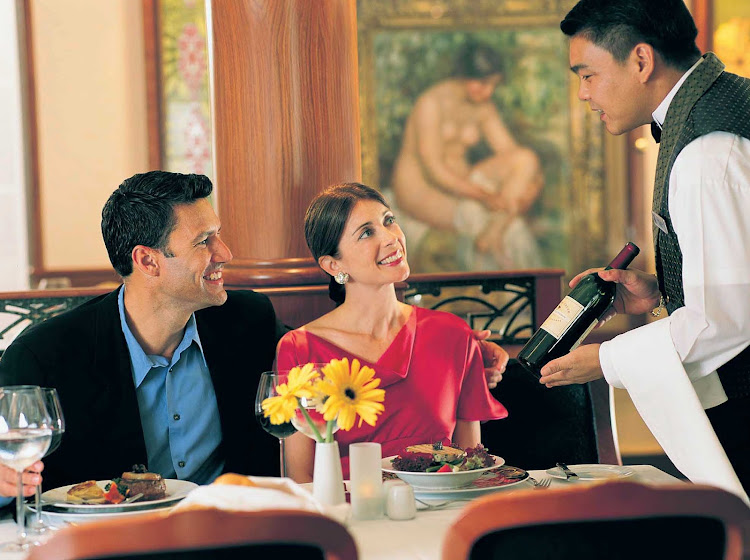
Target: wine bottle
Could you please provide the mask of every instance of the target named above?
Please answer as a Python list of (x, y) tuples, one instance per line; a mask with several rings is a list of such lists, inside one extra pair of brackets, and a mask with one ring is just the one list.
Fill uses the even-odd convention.
[[(550, 361), (562, 356), (573, 350), (584, 340), (605, 314), (614, 301), (616, 290), (616, 284), (602, 279), (596, 272), (583, 277), (544, 322), (518, 354), (518, 360), (526, 370), (539, 377), (541, 368)], [(625, 269), (640, 252), (639, 248), (630, 241), (625, 246), (605, 269)]]

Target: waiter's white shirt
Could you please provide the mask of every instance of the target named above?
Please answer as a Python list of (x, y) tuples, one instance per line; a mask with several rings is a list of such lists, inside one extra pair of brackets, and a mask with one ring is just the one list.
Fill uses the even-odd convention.
[[(728, 400), (715, 371), (750, 345), (750, 140), (724, 132), (714, 132), (694, 140), (684, 148), (676, 158), (669, 181), (669, 211), (683, 256), (682, 270), (685, 306), (674, 311), (665, 321), (669, 321), (669, 339), (648, 340), (648, 353), (676, 353), (695, 389), (704, 408), (714, 407)], [(612, 348), (627, 342), (617, 337), (601, 346), (600, 359), (605, 378), (611, 385), (622, 388), (619, 370), (629, 365), (612, 362)], [(703, 59), (684, 74), (652, 115), (659, 126), (663, 124), (669, 105), (685, 79)], [(645, 342), (653, 335), (648, 325), (642, 328)]]
[[(604, 376), (610, 385), (627, 389), (632, 401), (652, 433), (677, 468), (693, 482), (714, 485), (734, 493), (750, 503), (704, 411), (728, 400), (715, 370), (750, 345), (750, 140), (720, 131), (693, 140), (676, 158), (669, 180), (669, 212), (683, 256), (682, 270), (685, 305), (666, 318), (627, 332), (601, 345), (599, 355)], [(699, 61), (678, 82), (652, 115), (660, 126), (674, 96), (686, 77), (703, 61)]]

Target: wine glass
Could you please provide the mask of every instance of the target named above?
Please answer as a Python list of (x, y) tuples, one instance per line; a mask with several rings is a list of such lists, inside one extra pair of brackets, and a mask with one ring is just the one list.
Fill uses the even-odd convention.
[(27, 539), (27, 535), (24, 524), (24, 504), (22, 474), (24, 470), (43, 457), (50, 445), (52, 434), (51, 421), (40, 388), (36, 386), (0, 386), (0, 463), (11, 468), (17, 472), (16, 516), (18, 528), (17, 540), (4, 546), (3, 550), (26, 551), (31, 543)]
[[(52, 454), (59, 446), (61, 442), (62, 436), (65, 431), (65, 422), (57, 392), (55, 388), (40, 388), (51, 422), (52, 436), (49, 448), (44, 456), (46, 457)], [(57, 529), (54, 527), (44, 523), (41, 513), (40, 497), (41, 493), (41, 485), (37, 485), (34, 499), (36, 513), (31, 528), (35, 534), (40, 534), (49, 529)]]
[[(312, 439), (316, 439), (313, 430), (303, 412), (303, 407), (310, 420), (315, 426), (319, 434), (324, 438), (326, 437), (327, 423), (323, 418), (323, 414), (316, 411), (316, 405), (321, 404), (314, 399), (309, 399), (304, 397), (300, 399), (300, 405), (295, 412), (295, 416), (292, 419), (293, 426), (300, 432)], [(322, 368), (328, 363), (314, 363), (313, 367), (319, 374), (322, 379), (323, 376)], [(335, 433), (338, 429), (338, 424), (333, 421), (332, 426), (331, 433)]]
[(286, 477), (285, 443), (285, 439), (297, 431), (291, 422), (280, 424), (272, 424), (269, 418), (265, 417), (263, 412), (262, 405), (264, 399), (278, 395), (276, 389), (278, 385), (287, 383), (288, 371), (271, 371), (262, 373), (255, 400), (255, 411), (256, 419), (264, 430), (275, 437), (279, 438), (280, 446), (280, 471), (281, 477)]

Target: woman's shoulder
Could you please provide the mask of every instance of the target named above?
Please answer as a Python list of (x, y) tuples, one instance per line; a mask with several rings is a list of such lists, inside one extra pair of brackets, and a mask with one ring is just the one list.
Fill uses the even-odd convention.
[(446, 102), (453, 102), (458, 98), (457, 89), (457, 85), (454, 80), (448, 80), (439, 82), (429, 87), (420, 94), (414, 108), (418, 110), (423, 108), (432, 107), (436, 109), (441, 109), (445, 108)]
[(472, 330), (468, 324), (458, 316), (448, 312), (419, 307), (415, 307), (415, 311), (418, 325), (430, 328), (440, 328), (456, 332), (455, 334), (470, 335)]
[(327, 341), (336, 330), (328, 322), (324, 320), (324, 316), (293, 330), (289, 331), (282, 337), (280, 342), (285, 344), (297, 346), (303, 345), (305, 346), (313, 344), (323, 340)]

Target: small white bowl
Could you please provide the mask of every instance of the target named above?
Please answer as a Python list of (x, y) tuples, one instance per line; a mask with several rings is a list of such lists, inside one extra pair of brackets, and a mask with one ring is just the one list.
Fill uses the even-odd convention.
[(436, 472), (417, 472), (399, 471), (394, 469), (391, 462), (396, 456), (384, 457), (381, 464), (383, 472), (392, 473), (405, 482), (416, 488), (436, 490), (459, 488), (470, 485), (475, 480), (481, 476), (481, 474), (489, 470), (503, 465), (505, 461), (503, 458), (491, 455), (495, 462), (493, 466), (472, 470), (465, 471), (440, 473)]

